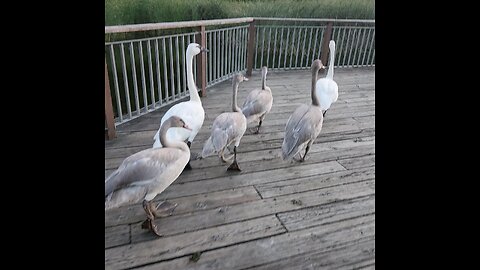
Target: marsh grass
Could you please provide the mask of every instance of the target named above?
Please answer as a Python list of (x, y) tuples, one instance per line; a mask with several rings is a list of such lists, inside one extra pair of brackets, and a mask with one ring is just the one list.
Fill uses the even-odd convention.
[(117, 25), (147, 23), (180, 21), (199, 20), (244, 17), (248, 16), (257, 17), (280, 17), (303, 18), (338, 18), (361, 19), (375, 19), (375, 0), (105, 0), (105, 25)]
[[(164, 22), (199, 20), (245, 17), (313, 18), (362, 19), (375, 19), (375, 0), (370, 0), (105, 0), (105, 25), (119, 25)], [(114, 47), (117, 79), (116, 83), (119, 90), (120, 106), (124, 115), (127, 111), (127, 102), (125, 98), (125, 91), (130, 94), (130, 104), (133, 112), (138, 105), (134, 100), (134, 85), (138, 88), (139, 107), (145, 106), (144, 97), (150, 102), (152, 98), (152, 90), (157, 102), (166, 96), (179, 95), (180, 89), (187, 88), (182, 78), (177, 81), (177, 75), (166, 71), (177, 70), (176, 54), (179, 49), (182, 53), (179, 58), (180, 63), (184, 64), (183, 54), (188, 42), (184, 40), (182, 48), (177, 48), (174, 43), (173, 55), (169, 56), (170, 45), (159, 44), (160, 54), (165, 49), (166, 53), (158, 64), (153, 60), (152, 67), (153, 79), (149, 74), (149, 70), (145, 69), (142, 73), (138, 46), (142, 47), (144, 68), (148, 67), (147, 41), (125, 44), (124, 52), (125, 62), (120, 57), (121, 51), (119, 46)], [(258, 53), (254, 61), (257, 68), (265, 64), (270, 68), (275, 66), (290, 67), (293, 59), (296, 67), (297, 57), (300, 64), (309, 62), (320, 55), (320, 46), (310, 44), (321, 44), (321, 30), (318, 36), (313, 34), (314, 28), (297, 33), (294, 43), (293, 36), (281, 36), (279, 31), (276, 38), (269, 29), (267, 41), (273, 40), (271, 46), (263, 45), (258, 40), (256, 49)], [(199, 29), (188, 28), (178, 29), (112, 34), (105, 34), (105, 42), (139, 39), (186, 33), (194, 33)], [(335, 36), (334, 30), (334, 37), (338, 45), (336, 64), (350, 64), (350, 53), (343, 48), (343, 44), (348, 42), (349, 35)], [(106, 46), (105, 54), (108, 66), (114, 111), (118, 118), (117, 97), (115, 91), (111, 56)], [(275, 22), (271, 21), (260, 24), (271, 25), (284, 25), (283, 21)], [(297, 25), (318, 27), (317, 23), (310, 23), (302, 22)], [(152, 42), (150, 50), (153, 59), (159, 58), (156, 54)], [(370, 56), (366, 50), (362, 50), (357, 57)], [(282, 48), (282, 54), (275, 57), (273, 50), (278, 51)], [(132, 45), (135, 56), (133, 61), (129, 49)], [(295, 27), (296, 22), (289, 22), (290, 27)], [(219, 26), (206, 29), (224, 28), (226, 26)], [(132, 72), (132, 61), (137, 68)], [(185, 75), (181, 65), (180, 74)], [(176, 84), (175, 90), (168, 86)], [(373, 36), (368, 39), (373, 41)], [(368, 38), (362, 36), (362, 40)], [(357, 55), (353, 54), (352, 59)]]

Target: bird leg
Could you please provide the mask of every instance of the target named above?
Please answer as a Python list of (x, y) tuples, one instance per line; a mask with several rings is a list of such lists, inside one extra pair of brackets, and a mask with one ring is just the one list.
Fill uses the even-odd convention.
[(255, 130), (254, 134), (258, 134), (259, 132), (259, 130), (262, 124), (263, 120), (261, 119), (260, 118), (259, 125), (257, 127), (256, 132)]
[(248, 131), (253, 134), (258, 134), (258, 127), (253, 127), (255, 128), (248, 128)]
[(325, 117), (325, 115), (328, 109), (323, 112), (323, 117)]
[(304, 162), (305, 160), (306, 155), (309, 150), (310, 146), (310, 144), (308, 144), (306, 148), (305, 153), (301, 160), (301, 162)]
[(232, 170), (241, 171), (241, 170), (238, 165), (236, 158), (236, 146), (234, 146), (234, 160), (232, 164), (226, 169), (228, 170)]
[(300, 152), (297, 153), (297, 154), (293, 156), (293, 160), (297, 162), (302, 162), (303, 157), (302, 157)]
[[(190, 159), (184, 168), (184, 170), (191, 170), (192, 168), (190, 164)], [(189, 141), (187, 141), (187, 145), (190, 149), (191, 147), (191, 142)]]
[(142, 223), (142, 226), (141, 224), (142, 229), (147, 229), (151, 231), (155, 234), (160, 237), (163, 235), (158, 232), (158, 230), (157, 226), (154, 222), (155, 217), (151, 210), (152, 206), (152, 202), (150, 201), (144, 200), (143, 203), (143, 207), (147, 215), (147, 220)]

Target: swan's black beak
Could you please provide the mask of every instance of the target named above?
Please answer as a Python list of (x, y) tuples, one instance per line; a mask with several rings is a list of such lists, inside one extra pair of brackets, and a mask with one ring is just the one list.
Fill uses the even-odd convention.
[(209, 50), (207, 48), (201, 47), (200, 51), (203, 52), (209, 52)]

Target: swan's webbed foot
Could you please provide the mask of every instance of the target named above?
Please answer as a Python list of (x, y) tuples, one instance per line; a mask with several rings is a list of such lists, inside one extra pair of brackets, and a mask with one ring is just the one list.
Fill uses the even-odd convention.
[(167, 201), (162, 201), (154, 208), (153, 209), (153, 204), (152, 207), (151, 211), (154, 215), (154, 216), (158, 218), (170, 216), (174, 213), (173, 212), (178, 205), (178, 203), (171, 203)]
[(227, 168), (227, 171), (232, 170), (237, 171), (241, 171), (241, 170), (238, 165), (236, 158), (236, 146), (234, 146), (234, 160), (232, 164)]
[(164, 236), (158, 231), (158, 227), (157, 226), (152, 219), (148, 219), (144, 221), (141, 226), (142, 226), (142, 229), (146, 229), (149, 230), (159, 237), (160, 237)]
[(292, 159), (297, 162), (302, 162), (302, 157), (299, 151), (298, 153), (294, 155)]
[(147, 220), (143, 222), (141, 226), (143, 229), (147, 229), (151, 231), (156, 235), (160, 237), (163, 235), (159, 233), (157, 225), (154, 222), (155, 216), (155, 212), (153, 212), (154, 207), (152, 201), (148, 201), (144, 200), (143, 203), (143, 207), (147, 215)]
[(237, 161), (236, 160), (226, 169), (228, 170), (241, 171), (241, 170), (238, 165)]

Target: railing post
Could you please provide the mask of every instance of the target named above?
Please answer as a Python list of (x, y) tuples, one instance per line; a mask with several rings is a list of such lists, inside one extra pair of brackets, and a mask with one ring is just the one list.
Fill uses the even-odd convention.
[[(326, 30), (324, 33), (322, 46), (321, 51), (321, 55), (320, 59), (322, 62), (322, 63), (324, 66), (328, 66), (329, 45), (332, 35), (333, 23), (334, 22), (329, 22), (328, 21)], [(325, 72), (325, 69), (323, 69), (322, 68), (321, 73)]]
[(249, 25), (249, 29), (248, 31), (249, 35), (248, 39), (247, 58), (247, 69), (246, 76), (251, 78), (253, 66), (254, 53), (255, 37), (255, 20), (253, 20)]
[[(206, 97), (206, 83), (207, 85), (206, 78), (206, 53), (202, 52), (201, 54), (200, 52), (200, 59), (197, 59), (197, 82), (200, 82), (201, 93), (200, 94), (201, 97)], [(199, 40), (199, 44), (201, 47), (206, 48), (206, 39), (205, 26), (203, 25), (201, 26), (200, 27), (200, 32), (201, 33), (197, 34), (196, 40)]]
[(108, 73), (107, 63), (105, 58), (105, 117), (107, 128), (107, 133), (105, 134), (105, 138), (109, 140), (110, 140), (116, 137), (113, 108), (112, 103)]

